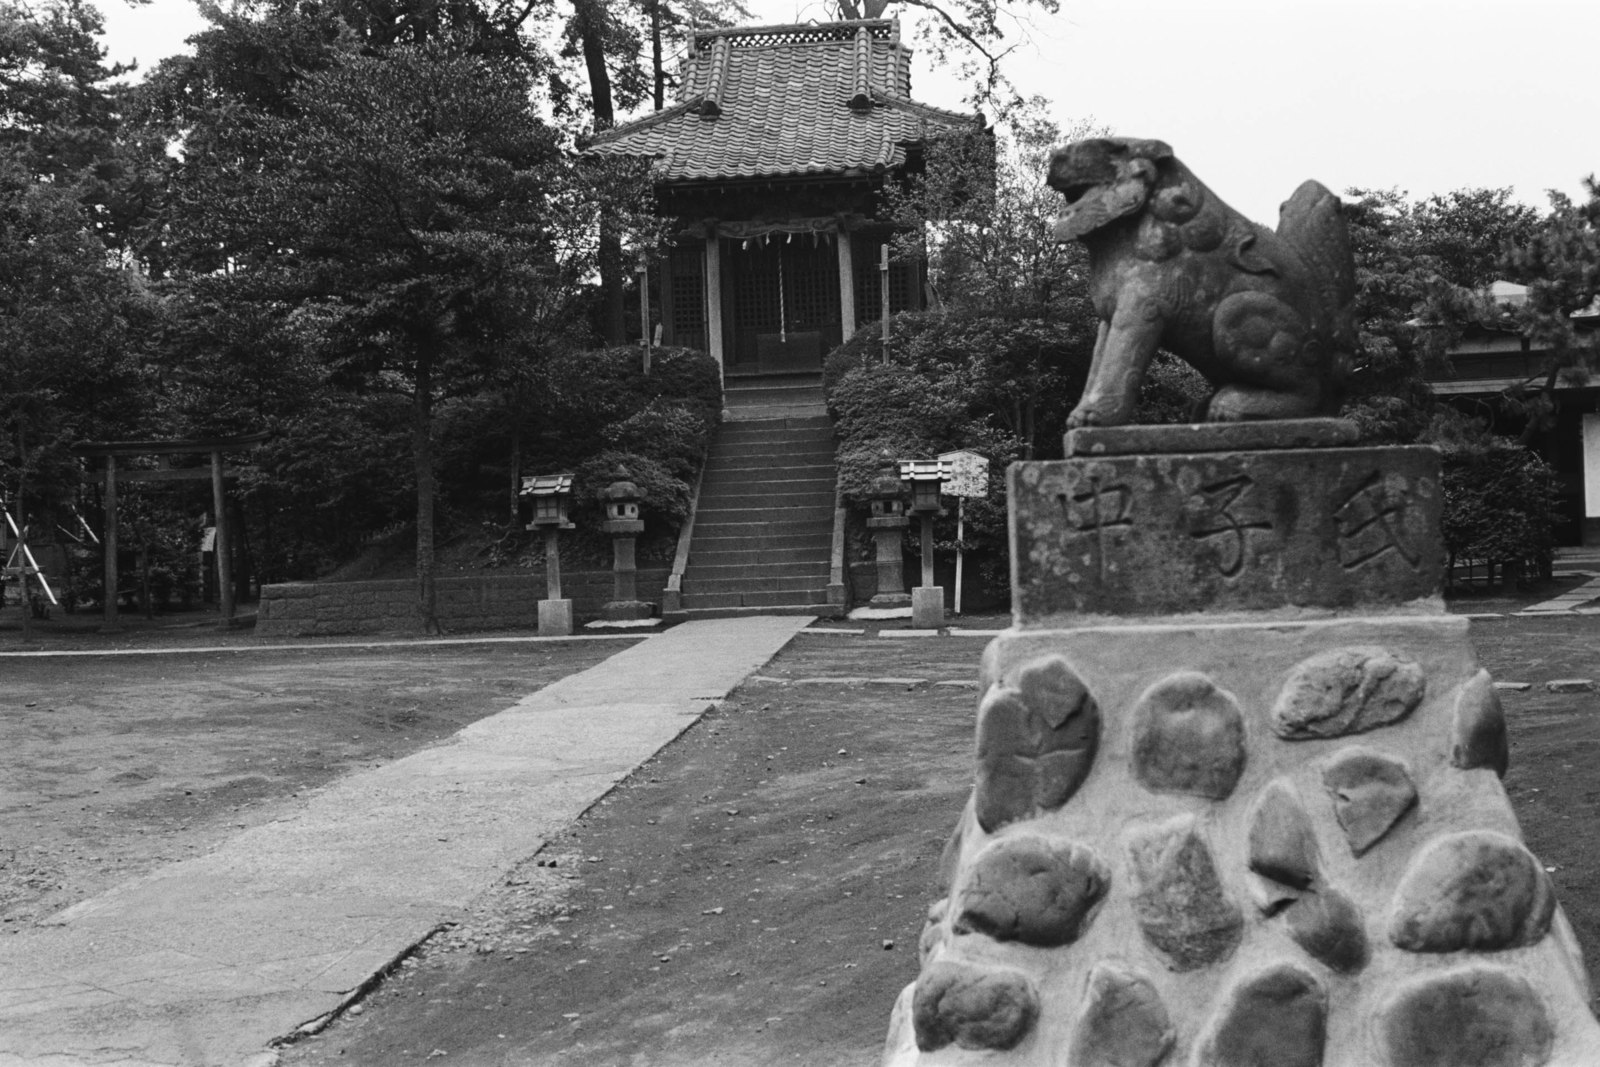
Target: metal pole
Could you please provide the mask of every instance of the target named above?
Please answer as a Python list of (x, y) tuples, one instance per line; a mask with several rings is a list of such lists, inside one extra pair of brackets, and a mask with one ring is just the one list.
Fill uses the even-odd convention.
[(222, 453), (214, 450), (211, 454), (212, 481), (215, 515), (215, 551), (222, 625), (228, 625), (235, 616), (235, 601), (231, 578), (232, 573), (230, 547), (226, 524), (222, 462)]
[(104, 496), (105, 515), (104, 562), (103, 628), (109, 632), (120, 629), (117, 613), (117, 501), (116, 460), (114, 455), (108, 454), (106, 458)]
[(964, 514), (964, 503), (965, 497), (958, 497), (957, 557), (955, 567), (955, 583), (953, 612), (958, 616), (961, 612), (963, 570)]

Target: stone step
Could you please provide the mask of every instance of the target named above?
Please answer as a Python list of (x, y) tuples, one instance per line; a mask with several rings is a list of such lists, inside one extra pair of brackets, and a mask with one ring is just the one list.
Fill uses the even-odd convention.
[(771, 607), (793, 605), (827, 605), (826, 589), (820, 588), (812, 590), (789, 591), (692, 593), (684, 592), (683, 605), (685, 609), (745, 607)]
[(684, 610), (682, 614), (688, 618), (702, 619), (738, 617), (811, 615), (828, 618), (841, 618), (845, 611), (842, 606), (823, 603), (808, 604), (783, 604), (754, 607), (731, 606), (721, 607), (701, 607)]
[(834, 470), (834, 450), (831, 444), (825, 447), (810, 447), (776, 450), (771, 452), (713, 455), (704, 468), (706, 475), (740, 472), (757, 473), (788, 470), (803, 470), (820, 474), (824, 472), (831, 474)]
[(730, 471), (708, 472), (702, 483), (701, 497), (726, 494), (744, 496), (758, 489), (778, 493), (816, 492), (825, 493), (831, 498), (834, 492), (836, 479), (832, 468), (814, 467), (769, 468), (765, 471)]
[(822, 501), (808, 506), (799, 505), (776, 507), (706, 507), (703, 500), (696, 518), (697, 529), (703, 521), (706, 525), (760, 525), (789, 527), (810, 523), (825, 524), (831, 529), (834, 508), (831, 496)]
[(709, 560), (691, 556), (685, 578), (708, 581), (734, 580), (742, 577), (757, 578), (802, 578), (814, 579), (820, 576), (825, 585), (829, 569), (829, 559), (825, 556), (820, 558), (798, 559), (791, 554), (769, 554), (763, 559), (753, 562), (741, 562), (724, 558), (730, 553), (721, 553)]
[(768, 379), (755, 380), (749, 379), (736, 379), (728, 383), (725, 389), (725, 399), (730, 402), (743, 402), (777, 396), (814, 396), (819, 400), (823, 399), (824, 392), (822, 383), (819, 378), (797, 379), (790, 380)]
[(826, 508), (831, 511), (834, 504), (833, 486), (816, 487), (801, 491), (789, 491), (780, 484), (774, 485), (753, 483), (736, 491), (707, 494), (703, 489), (697, 514), (730, 510), (778, 510), (786, 513), (773, 516), (773, 521), (785, 521), (793, 516), (786, 514), (793, 509), (809, 509)]
[(725, 393), (725, 403), (729, 411), (735, 413), (754, 408), (792, 407), (815, 410), (798, 411), (791, 415), (773, 415), (772, 418), (806, 417), (826, 414), (825, 402), (822, 389), (818, 387), (790, 387), (732, 390)]
[(704, 572), (707, 577), (721, 577), (723, 572), (744, 572), (767, 567), (805, 567), (804, 573), (816, 573), (819, 567), (826, 572), (831, 560), (831, 545), (825, 541), (802, 547), (778, 547), (770, 546), (701, 550), (698, 539), (692, 548), (687, 573), (698, 574)]
[(701, 555), (723, 552), (790, 552), (831, 554), (832, 533), (830, 521), (827, 528), (808, 531), (797, 531), (787, 527), (771, 528), (763, 525), (753, 530), (745, 526), (703, 529), (697, 524), (692, 540), (691, 555), (697, 557)]
[(717, 434), (717, 445), (732, 441), (747, 441), (760, 439), (797, 437), (832, 437), (833, 431), (832, 423), (826, 414), (742, 421), (719, 426)]
[(761, 374), (742, 374), (735, 372), (729, 373), (725, 381), (725, 387), (728, 391), (790, 385), (814, 385), (820, 387), (823, 379), (819, 371), (806, 371), (784, 372)]
[(807, 416), (826, 412), (825, 406), (820, 403), (797, 403), (789, 404), (773, 403), (740, 407), (727, 408), (727, 415), (724, 425), (747, 421), (764, 421), (778, 418), (789, 417)]
[(717, 494), (743, 497), (756, 486), (765, 491), (790, 493), (803, 492), (824, 492), (832, 496), (836, 482), (835, 470), (832, 465), (792, 465), (763, 468), (727, 468), (706, 470), (701, 484), (701, 498)]
[[(695, 578), (692, 571), (683, 578), (682, 589), (685, 596), (692, 595), (726, 593), (739, 593), (743, 594), (781, 592), (795, 594), (805, 593), (811, 590), (825, 590), (828, 575), (825, 567), (823, 575), (771, 576), (748, 575), (744, 577), (712, 578)], [(790, 600), (804, 598), (789, 596)]]

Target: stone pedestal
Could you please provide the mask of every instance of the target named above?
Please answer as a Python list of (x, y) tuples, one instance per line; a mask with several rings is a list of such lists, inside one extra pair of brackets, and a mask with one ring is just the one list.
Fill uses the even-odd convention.
[(867, 527), (872, 530), (875, 544), (876, 585), (877, 591), (870, 601), (871, 606), (877, 608), (905, 607), (911, 603), (911, 598), (905, 591), (903, 538), (905, 529), (909, 526), (909, 519), (902, 514), (890, 516), (876, 516), (867, 519)]
[(640, 519), (611, 519), (602, 523), (602, 530), (613, 537), (614, 557), (614, 599), (601, 606), (601, 619), (608, 621), (630, 621), (652, 618), (655, 605), (637, 598), (637, 573), (635, 547), (637, 535), (644, 530), (644, 522)]
[(553, 636), (568, 636), (572, 634), (574, 626), (573, 603), (572, 599), (546, 599), (538, 602), (538, 635), (546, 637)]
[(944, 590), (942, 586), (920, 586), (913, 588), (911, 596), (912, 612), (912, 626), (918, 628), (935, 628), (945, 625)]
[(976, 750), (976, 787), (942, 861), (947, 895), (932, 906), (921, 942), (921, 973), (895, 1004), (885, 1065), (1026, 1064), (1053, 1067), (1572, 1067), (1600, 1063), (1600, 1039), (1577, 946), (1541, 863), (1526, 850), (1500, 781), (1507, 759), (1505, 724), (1490, 678), (1477, 664), (1464, 621), (1441, 610), (1437, 458), (1429, 448), (1340, 448), (1341, 423), (1074, 434), (1067, 461), (1016, 465), (1011, 473), (1016, 624), (984, 653)]

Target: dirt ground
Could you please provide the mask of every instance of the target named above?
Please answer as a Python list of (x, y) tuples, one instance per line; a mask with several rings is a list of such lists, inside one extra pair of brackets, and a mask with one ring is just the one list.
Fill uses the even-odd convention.
[[(285, 1063), (403, 1064), (448, 1054), (447, 1063), (719, 1064), (864, 1062), (882, 1039), (888, 1001), (914, 971), (915, 943), (930, 892), (930, 873), (970, 782), (968, 761), (977, 658), (985, 642), (976, 639), (892, 640), (808, 635), (800, 638), (740, 690), (477, 904), (473, 921), (432, 943), (332, 1032), (285, 1050)], [(821, 676), (922, 678), (893, 685), (781, 685), (761, 679)]]
[[(586, 1067), (770, 1064), (861, 1065), (876, 1062), (894, 997), (916, 974), (915, 944), (926, 906), (939, 896), (935, 863), (970, 788), (975, 689), (932, 683), (973, 680), (983, 640), (890, 639), (808, 635), (798, 638), (755, 678), (476, 904), (472, 921), (424, 945), (359, 1006), (320, 1035), (284, 1049), (286, 1065), (430, 1063)], [(1473, 628), (1481, 657), (1499, 679), (1536, 683), (1527, 693), (1506, 693), (1514, 766), (1507, 783), (1530, 843), (1547, 865), (1600, 980), (1600, 695), (1545, 693), (1542, 682), (1561, 677), (1600, 677), (1599, 618), (1489, 620)], [(782, 685), (770, 680), (849, 676), (906, 678), (901, 684)]]
[[(926, 906), (938, 896), (935, 862), (970, 788), (976, 669), (983, 638), (898, 639), (837, 635), (803, 635), (728, 700), (474, 904), (472, 920), (432, 939), (326, 1032), (283, 1049), (284, 1064), (646, 1065), (865, 1064), (875, 1062), (895, 993), (916, 975), (915, 942)], [(0, 934), (171, 860), (184, 858), (291, 809), (298, 796), (348, 771), (378, 764), (437, 741), (527, 692), (621, 650), (622, 642), (185, 653), (181, 655), (0, 660)], [(1473, 624), (1480, 655), (1499, 680), (1534, 682), (1527, 693), (1504, 693), (1514, 748), (1508, 787), (1531, 846), (1545, 863), (1600, 979), (1600, 693), (1548, 694), (1546, 680), (1600, 676), (1600, 617), (1488, 620)], [(57, 618), (34, 634), (46, 648), (260, 646), (250, 633), (159, 620), (116, 638), (94, 635), (92, 625)], [(1455, 610), (1502, 612), (1558, 592), (1554, 585), (1523, 596), (1462, 597)], [(0, 652), (20, 647), (15, 621), (0, 618)], [(801, 684), (815, 678), (902, 678), (898, 683)], [(1006, 619), (966, 618), (964, 627), (1002, 627)]]
[[(355, 649), (285, 650), (43, 658), (0, 658), (0, 903), (0, 929), (15, 929), (167, 862), (201, 853), (245, 827), (269, 821), (295, 804), (295, 798), (349, 771), (388, 762), (450, 735), (478, 718), (503, 710), (523, 695), (618, 652), (627, 642), (588, 642)], [(121, 639), (146, 648), (172, 648), (199, 638), (186, 631), (171, 636), (136, 633)], [(88, 639), (68, 634), (45, 634), (54, 646)], [(248, 635), (221, 635), (247, 645)], [(0, 651), (16, 650), (15, 642), (0, 642)]]

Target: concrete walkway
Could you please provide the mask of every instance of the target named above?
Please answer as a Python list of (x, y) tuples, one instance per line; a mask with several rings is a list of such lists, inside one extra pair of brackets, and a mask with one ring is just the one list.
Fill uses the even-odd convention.
[(74, 1067), (85, 1064), (125, 1067), (232, 1067), (273, 1063), (269, 1043), (335, 1010), (400, 955), (461, 910), (774, 655), (810, 617), (763, 617), (691, 622), (656, 635), (462, 730), (449, 741), (376, 769), (348, 776), (314, 795), (295, 816), (243, 832), (206, 856), (174, 864), (112, 889), (17, 934), (0, 936), (0, 1067)]

